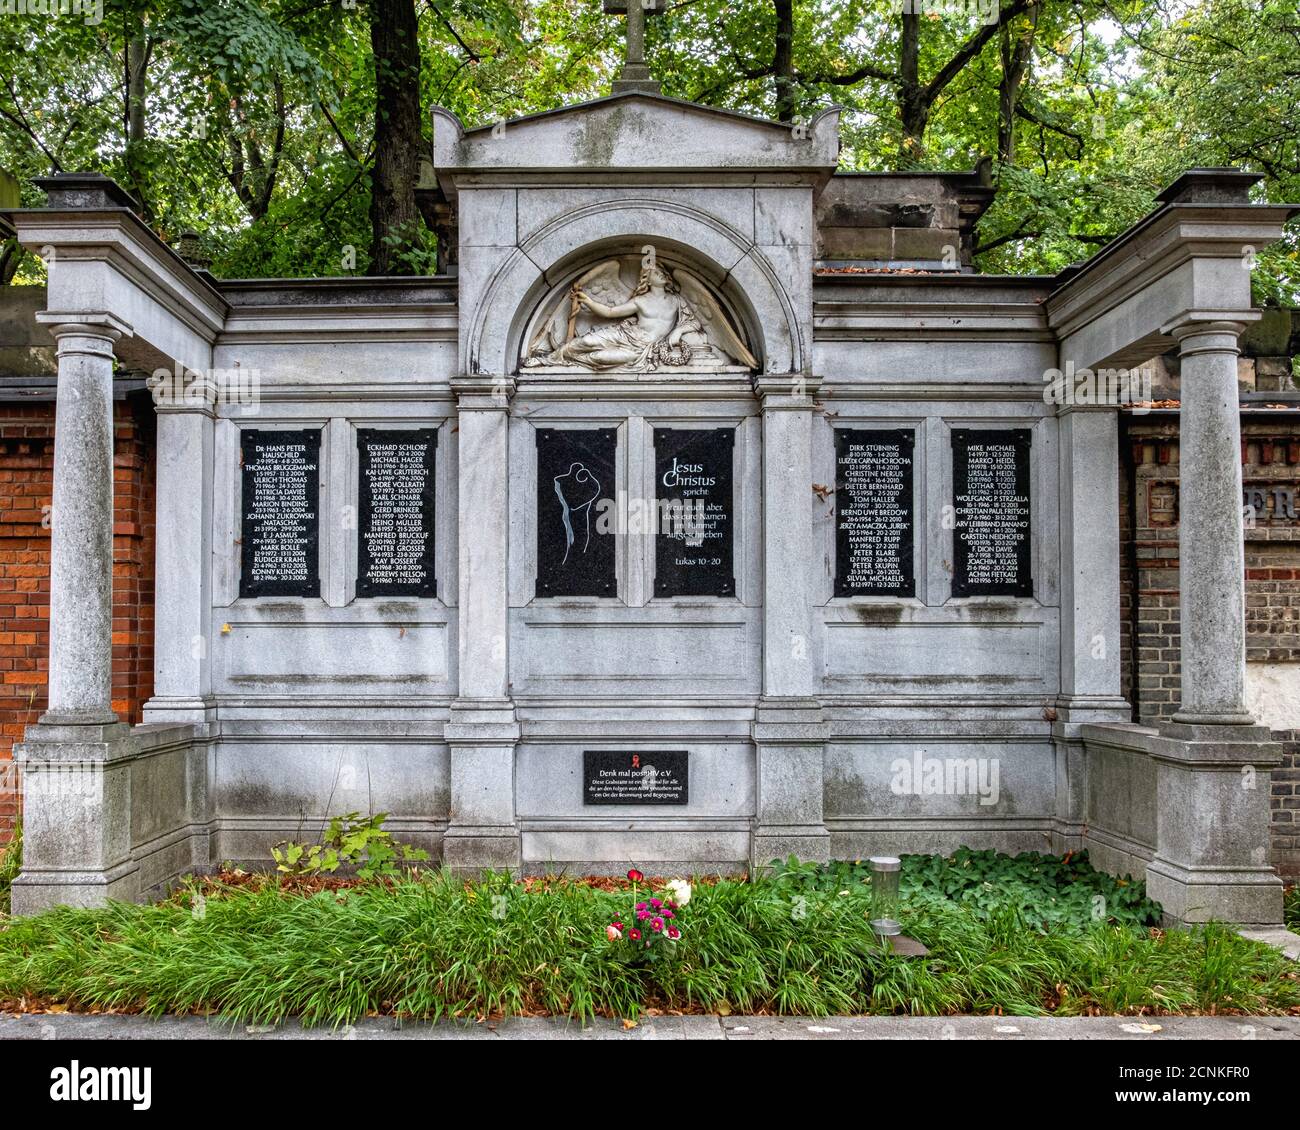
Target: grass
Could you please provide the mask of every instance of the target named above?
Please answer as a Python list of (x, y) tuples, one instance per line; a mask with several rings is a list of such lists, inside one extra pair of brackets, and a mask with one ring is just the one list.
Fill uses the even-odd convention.
[(1300, 931), (1300, 884), (1294, 884), (1284, 893), (1284, 924), (1293, 931)]
[(1219, 926), (1168, 932), (1088, 920), (1042, 930), (1013, 904), (977, 907), (930, 894), (910, 899), (900, 912), (905, 931), (931, 948), (928, 958), (902, 958), (881, 951), (866, 923), (870, 900), (864, 888), (805, 889), (778, 877), (699, 884), (681, 919), (685, 934), (672, 959), (647, 966), (626, 964), (604, 934), (606, 923), (629, 910), (630, 893), (564, 880), (523, 885), (498, 875), (470, 885), (435, 871), (417, 879), (290, 895), (277, 884), (192, 887), (162, 905), (57, 910), (0, 925), (0, 1000), (9, 1006), (220, 1014), (244, 1022), (268, 1023), (296, 1014), (309, 1024), (343, 1024), (374, 1013), (425, 1019), (530, 1014), (635, 1016), (646, 1009), (824, 1015), (850, 1013), (1150, 1014), (1224, 1012), (1300, 1012), (1300, 972), (1282, 955)]
[(10, 912), (11, 902), (11, 887), (21, 868), (22, 850), (22, 825), (19, 821), (15, 826), (11, 839), (0, 851), (0, 915), (6, 915)]

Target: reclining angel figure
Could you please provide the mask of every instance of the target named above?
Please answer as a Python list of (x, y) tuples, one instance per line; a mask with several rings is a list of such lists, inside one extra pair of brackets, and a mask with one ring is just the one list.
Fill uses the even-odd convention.
[[(727, 318), (703, 283), (682, 267), (673, 272), (653, 261), (643, 267), (636, 287), (629, 296), (620, 277), (620, 260), (610, 258), (583, 274), (570, 289), (570, 308), (565, 339), (557, 345), (553, 326), (549, 325), (534, 338), (524, 366), (579, 366), (597, 371), (624, 370), (644, 373), (666, 366), (688, 366), (696, 355), (714, 356), (713, 344), (735, 362), (756, 369), (758, 363), (730, 325)], [(578, 334), (576, 330), (577, 315), (582, 308), (611, 322)]]

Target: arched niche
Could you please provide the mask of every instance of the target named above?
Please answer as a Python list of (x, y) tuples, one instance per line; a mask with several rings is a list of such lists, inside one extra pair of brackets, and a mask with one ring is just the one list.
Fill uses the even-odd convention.
[(462, 263), (462, 360), (467, 374), (503, 375), (529, 371), (520, 364), (538, 320), (557, 293), (591, 266), (611, 257), (636, 254), (648, 243), (666, 263), (681, 265), (708, 287), (739, 332), (763, 373), (801, 373), (807, 354), (799, 319), (790, 296), (772, 265), (748, 239), (718, 219), (673, 201), (623, 199), (598, 203), (574, 211), (550, 223), (507, 254), (495, 269), (466, 289), (473, 276)]

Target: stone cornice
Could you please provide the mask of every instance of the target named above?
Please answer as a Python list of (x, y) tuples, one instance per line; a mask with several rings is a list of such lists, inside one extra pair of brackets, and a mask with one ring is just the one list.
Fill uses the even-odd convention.
[(418, 307), (403, 305), (331, 305), (317, 306), (237, 306), (232, 308), (216, 344), (289, 343), (327, 344), (332, 342), (416, 339), (426, 341), (457, 341), (458, 318), (456, 306)]
[(54, 272), (62, 263), (103, 262), (155, 301), (199, 337), (211, 342), (224, 325), (228, 304), (212, 285), (199, 276), (133, 212), (126, 208), (80, 210), (21, 209), (8, 212), (24, 248), (37, 253), (48, 247), (54, 249)]
[(1278, 205), (1174, 203), (1165, 205), (1119, 237), (1068, 277), (1047, 299), (1045, 307), (1050, 326), (1061, 338), (1075, 332), (1117, 307), (1149, 285), (1195, 258), (1242, 259), (1245, 247), (1261, 248), (1281, 238), (1285, 223), (1300, 210), (1300, 205)]

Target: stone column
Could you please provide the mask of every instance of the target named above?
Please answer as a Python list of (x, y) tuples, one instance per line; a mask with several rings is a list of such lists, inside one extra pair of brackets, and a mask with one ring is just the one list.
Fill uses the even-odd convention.
[(818, 687), (813, 635), (812, 481), (811, 448), (815, 382), (799, 374), (757, 377), (754, 388), (763, 405), (763, 693), (752, 728), (757, 768), (756, 813), (751, 855), (755, 868), (792, 854), (807, 860), (828, 860), (830, 845), (823, 813), (824, 748), (828, 730), (816, 692)]
[(1179, 528), (1181, 645), (1181, 707), (1149, 745), (1157, 764), (1156, 852), (1146, 871), (1148, 891), (1174, 920), (1201, 921), (1212, 918), (1249, 923), (1275, 923), (1281, 920), (1281, 882), (1268, 864), (1270, 771), (1280, 760), (1267, 728), (1254, 725), (1245, 699), (1245, 610), (1239, 398), (1235, 367), (1243, 321), (1186, 318), (1165, 329), (1179, 342), (1181, 362)]
[(58, 363), (51, 542), (50, 657), (47, 710), (14, 749), (23, 774), (24, 812), (24, 867), (13, 888), (14, 914), (34, 913), (55, 905), (98, 905), (108, 898), (129, 899), (138, 894), (138, 866), (132, 861), (129, 765), (133, 752), (127, 728), (118, 721), (111, 704), (112, 653), (111, 624), (113, 557), (113, 345), (130, 328), (108, 315), (83, 316), (75, 323), (53, 314), (41, 314), (58, 343)]
[(444, 864), (460, 871), (475, 872), (490, 868), (519, 868), (520, 836), (515, 813), (514, 760), (520, 731), (509, 692), (508, 595), (509, 480), (508, 461), (508, 409), (515, 382), (507, 377), (469, 377), (452, 380), (458, 404), (458, 698), (452, 706), (445, 734), (450, 754), (451, 791), (449, 824), (443, 844)]
[(1187, 322), (1171, 329), (1180, 346), (1181, 374), (1179, 521), (1181, 648), (1181, 706), (1174, 721), (1192, 725), (1209, 724), (1249, 725), (1254, 721), (1245, 704), (1245, 615), (1239, 399), (1237, 380), (1238, 336), (1245, 326), (1238, 321)]
[(51, 535), (50, 660), (47, 710), (41, 722), (68, 724), (106, 724), (118, 721), (111, 707), (111, 621), (113, 550), (113, 346), (121, 332), (107, 325), (64, 323), (50, 327), (59, 345)]

